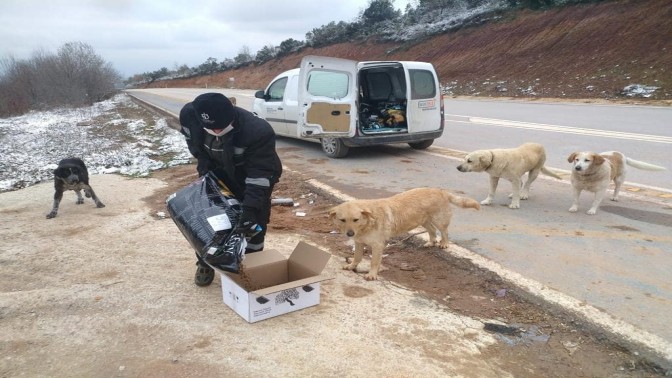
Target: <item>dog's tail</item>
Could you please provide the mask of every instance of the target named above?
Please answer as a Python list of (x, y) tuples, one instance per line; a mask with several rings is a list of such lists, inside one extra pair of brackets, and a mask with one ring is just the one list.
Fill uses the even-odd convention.
[(628, 165), (639, 169), (651, 171), (657, 171), (666, 170), (666, 168), (664, 167), (632, 159), (625, 156), (625, 160), (627, 164)]
[(480, 210), (480, 203), (475, 200), (467, 197), (463, 197), (452, 194), (449, 194), (448, 197), (450, 202), (453, 204), (462, 208), (474, 208), (472, 209)]
[(542, 166), (541, 171), (543, 173), (546, 175), (562, 180), (562, 177), (559, 176), (545, 167), (546, 166)]

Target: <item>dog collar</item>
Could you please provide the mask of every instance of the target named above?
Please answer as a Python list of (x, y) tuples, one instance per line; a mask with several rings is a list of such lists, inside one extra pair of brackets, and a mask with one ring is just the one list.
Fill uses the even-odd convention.
[(491, 155), (491, 161), (489, 165), (483, 170), (486, 170), (487, 171), (492, 165), (494, 161), (494, 153), (491, 151), (489, 151)]

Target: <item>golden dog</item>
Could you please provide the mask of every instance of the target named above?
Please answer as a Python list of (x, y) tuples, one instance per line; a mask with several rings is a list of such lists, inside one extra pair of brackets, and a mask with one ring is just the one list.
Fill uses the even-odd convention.
[(632, 159), (619, 152), (613, 151), (598, 153), (592, 152), (575, 152), (569, 155), (568, 160), (573, 166), (571, 177), (571, 182), (573, 189), (573, 203), (569, 210), (571, 212), (576, 212), (578, 209), (580, 193), (584, 190), (595, 193), (594, 199), (591, 206), (586, 214), (592, 215), (596, 214), (599, 206), (611, 181), (615, 184), (612, 201), (617, 201), (620, 187), (625, 180), (626, 168), (626, 164), (639, 169), (653, 171), (666, 170), (663, 167)]
[[(416, 188), (387, 198), (363, 200), (352, 200), (333, 207), (329, 212), (329, 217), (341, 232), (352, 238), (355, 243), (355, 253), (353, 261), (342, 268), (348, 270), (355, 270), (362, 259), (365, 245), (371, 247), (371, 268), (365, 277), (368, 281), (377, 279), (382, 260), (383, 249), (390, 238), (412, 230), (417, 227), (421, 226), (429, 232), (429, 242), (424, 246), (433, 246), (437, 245), (442, 248), (448, 248), (448, 227), (450, 223), (452, 214), (450, 203), (463, 208), (469, 208), (480, 209), (478, 202), (472, 199), (455, 195), (446, 190), (437, 188)], [(436, 231), (441, 233), (441, 240), (437, 244)]]
[[(548, 170), (544, 165), (546, 158), (545, 149), (541, 144), (533, 143), (526, 143), (516, 148), (504, 149), (476, 150), (466, 155), (463, 162), (456, 168), (461, 172), (487, 172), (490, 176), (490, 188), (487, 198), (480, 202), (483, 206), (492, 204), (498, 183), (500, 177), (510, 181), (512, 185), (511, 201), (509, 208), (517, 210), (520, 206), (520, 200), (528, 199), (530, 187), (539, 174), (543, 173), (558, 179), (562, 178)], [(522, 182), (522, 176), (527, 172), (528, 176), (524, 186)]]

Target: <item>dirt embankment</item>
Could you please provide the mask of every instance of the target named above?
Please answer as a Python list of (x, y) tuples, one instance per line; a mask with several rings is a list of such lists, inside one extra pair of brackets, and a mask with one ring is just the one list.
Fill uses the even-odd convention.
[(621, 92), (626, 85), (637, 84), (658, 87), (649, 98), (636, 98), (642, 102), (672, 103), (672, 23), (672, 2), (665, 0), (623, 0), (579, 5), (543, 11), (524, 10), (502, 14), (498, 21), (475, 27), (464, 28), (410, 45), (372, 42), (344, 43), (317, 49), (307, 48), (298, 53), (257, 66), (250, 66), (209, 76), (151, 84), (155, 87), (228, 87), (232, 77), (237, 88), (261, 89), (276, 75), (285, 70), (297, 67), (304, 55), (322, 55), (358, 60), (416, 60), (433, 62), (449, 95), (464, 96), (629, 100)]

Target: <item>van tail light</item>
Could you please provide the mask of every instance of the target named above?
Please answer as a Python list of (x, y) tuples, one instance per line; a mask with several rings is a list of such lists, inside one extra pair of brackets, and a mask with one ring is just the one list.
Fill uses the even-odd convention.
[(445, 93), (441, 92), (440, 97), (440, 127), (443, 128), (444, 126), (445, 115), (444, 112), (444, 94)]

